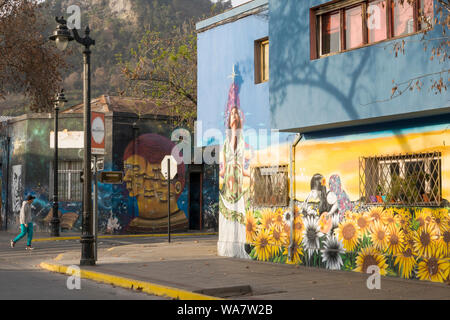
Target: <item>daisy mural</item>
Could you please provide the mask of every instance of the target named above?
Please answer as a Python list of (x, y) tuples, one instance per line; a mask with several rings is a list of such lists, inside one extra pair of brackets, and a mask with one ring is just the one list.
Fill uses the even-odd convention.
[[(291, 226), (289, 208), (263, 208), (249, 210), (246, 215), (246, 240), (251, 249), (249, 256), (255, 260), (320, 267), (332, 270), (346, 270), (365, 273), (370, 265), (378, 266), (381, 275), (400, 277), (406, 279), (416, 279), (437, 282), (449, 282), (450, 265), (449, 261), (450, 245), (450, 208), (423, 209), (418, 208), (372, 207), (354, 206), (354, 211), (347, 211), (340, 222), (335, 222), (322, 215), (312, 213), (311, 209), (302, 212), (301, 205), (295, 207), (293, 220)], [(289, 235), (293, 232), (292, 240)]]
[(322, 259), (327, 269), (336, 270), (340, 270), (343, 265), (343, 261), (342, 256), (345, 252), (345, 250), (342, 242), (336, 238), (331, 236), (325, 240), (324, 245), (324, 249), (321, 249), (322, 255)]
[(320, 237), (324, 235), (320, 230), (319, 221), (318, 217), (313, 216), (309, 215), (309, 216), (305, 218), (305, 227), (303, 237), (303, 244), (308, 253), (308, 256), (311, 257), (316, 253), (318, 253), (320, 249)]

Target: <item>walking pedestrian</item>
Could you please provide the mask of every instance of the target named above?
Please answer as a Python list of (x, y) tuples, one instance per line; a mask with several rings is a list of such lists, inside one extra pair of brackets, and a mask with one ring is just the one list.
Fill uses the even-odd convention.
[(25, 201), (23, 201), (19, 216), (20, 222), (21, 233), (13, 240), (11, 240), (10, 244), (13, 249), (15, 244), (27, 234), (27, 243), (26, 250), (32, 250), (34, 249), (31, 245), (33, 234), (33, 225), (31, 217), (31, 205), (35, 198), (35, 197), (29, 194)]

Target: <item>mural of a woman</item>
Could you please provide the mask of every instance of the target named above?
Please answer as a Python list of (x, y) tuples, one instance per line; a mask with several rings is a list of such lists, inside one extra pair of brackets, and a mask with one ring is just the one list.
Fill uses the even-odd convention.
[(221, 182), (219, 216), (219, 228), (218, 255), (242, 258), (249, 258), (244, 246), (246, 237), (245, 228), (245, 212), (247, 187), (243, 180), (250, 177), (249, 160), (244, 139), (242, 132), (243, 124), (243, 115), (239, 107), (238, 86), (234, 81), (229, 91), (227, 109), (225, 114), (226, 136), (220, 155), (220, 178)]
[(336, 213), (339, 217), (339, 221), (343, 220), (346, 211), (350, 211), (354, 208), (347, 194), (343, 189), (339, 175), (333, 174), (329, 179), (329, 186), (330, 192), (334, 193), (336, 197), (336, 204), (332, 213)]
[[(130, 231), (162, 231), (167, 230), (168, 190), (167, 180), (165, 180), (160, 171), (161, 167), (160, 165), (165, 155), (170, 154), (175, 144), (167, 138), (156, 134), (144, 134), (129, 143), (124, 152), (124, 168), (125, 172), (124, 181), (130, 197), (136, 197), (138, 209), (138, 216), (132, 220), (127, 229)], [(171, 183), (170, 206), (171, 204), (171, 226), (174, 230), (187, 228), (188, 222), (185, 213), (178, 208), (177, 201), (184, 188), (185, 180), (185, 171), (184, 164), (180, 163), (177, 169), (178, 173), (176, 178)]]
[(330, 211), (330, 205), (327, 201), (326, 180), (322, 174), (316, 173), (311, 179), (310, 185), (311, 189), (310, 193), (308, 195), (302, 205), (302, 211), (306, 214), (316, 215), (317, 211), (308, 205), (310, 201), (314, 201), (319, 200), (319, 204), (318, 211), (319, 215), (322, 215), (322, 213)]
[[(344, 219), (345, 212), (353, 210), (353, 206), (345, 191), (343, 190), (340, 177), (336, 174), (331, 175), (329, 179), (329, 189), (327, 192), (325, 176), (317, 172), (311, 179), (311, 190), (302, 205), (302, 212), (306, 215), (319, 215), (320, 219), (319, 223), (327, 224), (326, 233), (330, 231), (329, 227), (331, 222), (332, 229), (336, 228), (340, 222)], [(318, 208), (316, 209), (308, 205), (311, 200), (315, 201), (319, 200)]]

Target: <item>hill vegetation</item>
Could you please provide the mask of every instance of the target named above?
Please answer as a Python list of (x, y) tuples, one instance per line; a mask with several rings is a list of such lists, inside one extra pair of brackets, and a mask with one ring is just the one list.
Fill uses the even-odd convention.
[[(170, 37), (174, 30), (193, 25), (192, 23), (224, 11), (231, 7), (231, 1), (222, 0), (215, 2), (208, 0), (86, 0), (82, 1), (66, 0), (46, 0), (43, 9), (43, 14), (46, 24), (43, 36), (48, 37), (56, 27), (55, 16), (63, 16), (68, 17), (67, 8), (73, 4), (79, 5), (81, 10), (81, 25), (82, 31), (88, 23), (91, 30), (90, 36), (96, 41), (95, 46), (91, 47), (91, 71), (92, 81), (91, 96), (95, 97), (104, 93), (117, 94), (125, 85), (118, 61), (118, 57), (126, 61), (132, 58), (132, 51), (138, 49), (139, 43), (148, 30), (157, 32), (164, 36)], [(82, 47), (72, 43), (65, 57), (69, 67), (62, 72), (64, 89), (69, 101), (68, 105), (73, 105), (82, 101)], [(27, 112), (27, 100), (18, 92), (12, 92), (6, 101), (0, 101), (0, 113), (4, 115), (18, 115)]]

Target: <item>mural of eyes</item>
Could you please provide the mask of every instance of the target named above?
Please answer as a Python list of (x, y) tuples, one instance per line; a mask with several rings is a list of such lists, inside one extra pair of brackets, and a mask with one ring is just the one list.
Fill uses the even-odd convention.
[(160, 179), (164, 178), (163, 177), (161, 172), (161, 168), (159, 164), (156, 169), (155, 167), (153, 170), (155, 178)]
[(167, 201), (167, 197), (166, 199), (165, 194), (164, 192), (157, 192), (157, 196), (160, 202), (161, 201)]
[(181, 182), (177, 181), (175, 184), (175, 190), (176, 194), (177, 194), (181, 193), (182, 189), (182, 187)]
[(144, 189), (144, 197), (148, 198), (152, 198), (155, 197), (155, 191), (153, 190)]

